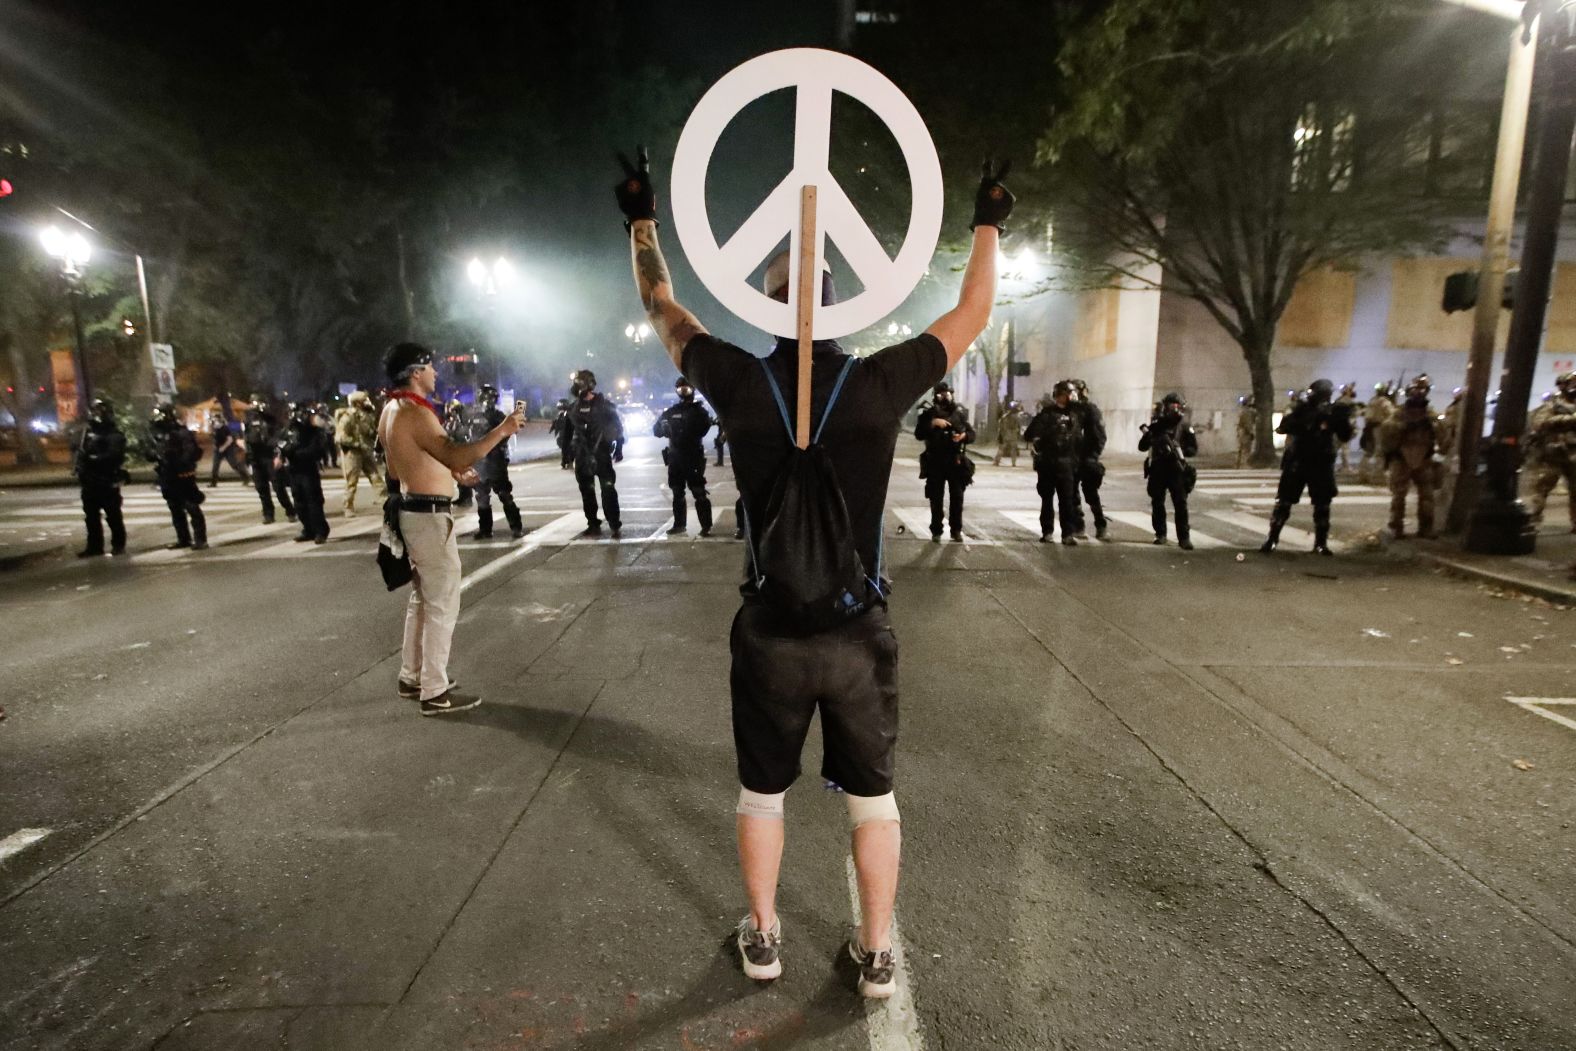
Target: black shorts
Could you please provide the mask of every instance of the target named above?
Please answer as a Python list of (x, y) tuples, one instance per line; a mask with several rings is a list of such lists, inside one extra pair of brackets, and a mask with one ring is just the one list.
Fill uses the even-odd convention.
[(746, 604), (735, 617), (730, 637), (732, 714), (740, 784), (763, 795), (785, 792), (801, 773), (801, 752), (815, 711), (820, 709), (824, 750), (821, 774), (855, 796), (880, 796), (892, 791), (895, 748), (898, 728), (897, 643), (884, 608), (877, 607), (839, 628), (807, 636), (790, 634), (775, 628), (775, 612), (761, 604)]
[(1329, 465), (1319, 464), (1294, 466), (1282, 471), (1277, 488), (1277, 502), (1288, 505), (1298, 504), (1306, 487), (1311, 504), (1318, 505), (1329, 504), (1338, 493), (1333, 462)]

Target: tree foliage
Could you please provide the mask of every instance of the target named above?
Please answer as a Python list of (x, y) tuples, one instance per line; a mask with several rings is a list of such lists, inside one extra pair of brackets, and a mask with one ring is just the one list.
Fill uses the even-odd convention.
[[(1419, 250), (1442, 242), (1454, 207), (1430, 188), (1450, 162), (1482, 168), (1485, 110), (1448, 103), (1430, 70), (1447, 61), (1458, 76), (1471, 39), (1503, 39), (1492, 23), (1445, 15), (1423, 0), (1111, 0), (1073, 23), (1057, 61), (1066, 95), (1038, 144), (1061, 206), (1058, 233), (1089, 283), (1170, 289), (1201, 304), (1242, 349), (1260, 405), (1270, 404), (1275, 390), (1270, 363), (1277, 327), (1301, 277), (1318, 267), (1350, 267), (1368, 253)], [(1430, 146), (1446, 122), (1480, 144), (1442, 159)], [(1258, 449), (1268, 459), (1270, 413), (1261, 413)]]

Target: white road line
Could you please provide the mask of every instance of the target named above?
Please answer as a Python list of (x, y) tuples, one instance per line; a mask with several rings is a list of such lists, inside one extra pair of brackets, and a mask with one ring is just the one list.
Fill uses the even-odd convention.
[(0, 840), (0, 864), (3, 864), (6, 860), (45, 838), (51, 833), (51, 829), (41, 828), (23, 828)]
[[(922, 1051), (924, 1045), (914, 1000), (914, 983), (906, 957), (906, 950), (902, 942), (897, 918), (894, 913), (891, 930), (892, 948), (896, 965), (894, 994), (883, 1003), (877, 1001), (869, 1003), (866, 1013), (867, 1030), (871, 1051)], [(856, 868), (850, 854), (846, 859), (846, 873), (855, 930), (862, 921)]]
[[(217, 547), (241, 542), (262, 537), (284, 534), (293, 527), (290, 523), (276, 523), (269, 524), (257, 524), (229, 532), (210, 535), (209, 540), (210, 547)], [(191, 549), (165, 550), (161, 549), (132, 555), (133, 562), (139, 564), (157, 564), (191, 556)]]
[(515, 549), (490, 562), (462, 580), (461, 588), (462, 592), (496, 574), (533, 551), (546, 545), (566, 543), (583, 529), (583, 512), (575, 511), (564, 515), (550, 523), (530, 532)]
[(1037, 512), (1029, 511), (1014, 511), (1002, 510), (997, 512), (1009, 521), (1021, 527), (1035, 537), (1039, 537), (1041, 533), (1040, 524)]
[[(1268, 520), (1243, 512), (1213, 512), (1205, 512), (1208, 517), (1234, 525), (1251, 533), (1256, 533), (1267, 536), (1269, 524)], [(1301, 547), (1310, 550), (1315, 536), (1311, 533), (1288, 525), (1283, 527), (1280, 540), (1281, 550), (1295, 547)], [(1345, 550), (1345, 544), (1331, 540), (1329, 548), (1338, 553)]]
[[(927, 507), (892, 507), (892, 511), (899, 519), (911, 535), (918, 539), (927, 539), (930, 535), (930, 513)], [(980, 537), (964, 530), (964, 543), (978, 546), (997, 546), (1000, 542)]]
[[(1259, 486), (1250, 486), (1238, 484), (1228, 485), (1211, 485), (1200, 481), (1196, 488), (1197, 492), (1215, 496), (1259, 496), (1267, 494), (1273, 496), (1277, 487), (1277, 482)], [(1340, 494), (1337, 498), (1338, 502), (1346, 501), (1350, 495), (1382, 495), (1388, 491), (1372, 486), (1353, 486), (1340, 486)]]
[(675, 517), (669, 516), (663, 524), (657, 528), (657, 530), (645, 538), (645, 540), (662, 542), (668, 539), (666, 534), (667, 530), (675, 524)]
[[(1336, 496), (1334, 507), (1351, 506), (1388, 506), (1391, 501), (1390, 495), (1368, 495), (1348, 496), (1344, 489), (1340, 496)], [(1235, 497), (1232, 502), (1242, 505), (1270, 507), (1276, 503), (1276, 497), (1272, 495), (1260, 497)]]
[(1576, 698), (1557, 698), (1521, 697), (1506, 695), (1504, 699), (1524, 709), (1576, 731), (1576, 720), (1547, 710), (1547, 706), (1576, 706)]
[[(1106, 511), (1107, 518), (1141, 530), (1152, 537), (1153, 533), (1152, 518), (1148, 513), (1138, 512)], [(1190, 522), (1190, 532), (1189, 537), (1196, 549), (1223, 549), (1237, 546), (1192, 528)], [(1150, 545), (1158, 547), (1162, 545)]]

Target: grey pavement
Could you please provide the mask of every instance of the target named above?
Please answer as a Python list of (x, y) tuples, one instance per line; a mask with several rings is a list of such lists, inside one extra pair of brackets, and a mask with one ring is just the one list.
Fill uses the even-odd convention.
[(744, 980), (725, 943), (745, 906), (735, 870), (726, 641), (743, 554), (732, 536), (732, 484), (713, 467), (718, 536), (669, 540), (660, 460), (645, 439), (619, 469), (627, 525), (622, 542), (571, 539), (582, 520), (571, 476), (547, 461), (514, 470), (533, 533), (522, 542), (464, 546), (468, 585), (453, 669), (486, 703), (450, 720), (424, 719), (393, 694), (403, 594), (386, 594), (372, 566), (370, 533), (311, 550), (259, 536), (198, 555), (47, 563), (6, 574), (0, 611), (9, 664), (0, 737), (0, 883), (0, 1046), (23, 1048), (493, 1048), (1552, 1049), (1576, 1046), (1576, 832), (1576, 631), (1556, 605), (1473, 584), (1363, 543), (1372, 504), (1336, 505), (1340, 556), (1255, 552), (1266, 510), (1249, 475), (1205, 476), (1196, 499), (1195, 530), (1214, 542), (1191, 553), (1149, 545), (1141, 478), (1120, 464), (1107, 482), (1113, 541), (1070, 548), (1037, 543), (1032, 472), (981, 466), (961, 544), (929, 543), (911, 446), (901, 447), (886, 520), (905, 713), (898, 762), (906, 863), (898, 910), (905, 987), (894, 1005), (862, 1004), (838, 949), (853, 920), (843, 806), (818, 778), (816, 734), (788, 806), (789, 845), (782, 890), (787, 973), (770, 987)]

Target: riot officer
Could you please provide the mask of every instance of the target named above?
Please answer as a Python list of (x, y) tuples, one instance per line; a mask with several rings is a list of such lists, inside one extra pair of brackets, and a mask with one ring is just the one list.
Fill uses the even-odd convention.
[(251, 466), (252, 482), (261, 502), (264, 525), (275, 521), (275, 506), (270, 494), (271, 488), (286, 513), (287, 521), (296, 522), (296, 513), (283, 473), (275, 468), (274, 463), (277, 442), (279, 435), (278, 423), (263, 395), (254, 392), (247, 410), (243, 427), (243, 434), (248, 460)]
[(1406, 389), (1403, 404), (1382, 426), (1377, 437), (1380, 454), (1386, 463), (1388, 484), (1391, 495), (1390, 529), (1397, 539), (1404, 537), (1405, 504), (1408, 489), (1415, 486), (1417, 493), (1418, 535), (1424, 538), (1433, 537), (1434, 501), (1437, 466), (1434, 459), (1437, 446), (1437, 422), (1429, 403), (1431, 384), (1428, 375), (1417, 376)]
[(575, 472), (588, 525), (583, 535), (599, 535), (601, 531), (595, 483), (600, 487), (602, 507), (613, 537), (618, 538), (622, 532), (614, 464), (622, 461), (624, 437), (622, 422), (615, 406), (596, 390), (596, 379), (591, 370), (583, 370), (575, 377), (580, 392), (571, 413), (574, 436)]
[(1565, 480), (1568, 492), (1572, 532), (1576, 532), (1576, 372), (1566, 372), (1557, 377), (1555, 394), (1535, 410), (1530, 421), (1529, 449), (1534, 459), (1529, 473), (1530, 497), (1527, 504), (1534, 523), (1541, 523), (1548, 497), (1561, 479)]
[[(446, 404), (443, 423), (450, 440), (457, 444), (466, 444), (473, 440), (474, 427), (466, 411), (464, 404), (457, 399), (452, 399)], [(470, 507), (474, 499), (474, 487), (469, 485), (457, 484), (458, 494), (453, 506), (458, 507)]]
[(717, 457), (716, 464), (719, 468), (724, 466), (725, 449), (727, 442), (727, 436), (719, 421), (714, 441), (714, 449)]
[[(1266, 553), (1276, 550), (1282, 530), (1305, 489), (1312, 504), (1315, 529), (1314, 552), (1327, 556), (1332, 554), (1328, 542), (1331, 520), (1331, 503), (1337, 492), (1334, 468), (1337, 444), (1351, 440), (1354, 429), (1349, 408), (1331, 401), (1334, 391), (1333, 383), (1325, 378), (1313, 382), (1293, 410), (1284, 417), (1276, 431), (1286, 436), (1279, 481), (1269, 535), (1260, 550)], [(1389, 401), (1376, 395), (1375, 401)]]
[(674, 384), (679, 401), (665, 410), (654, 423), (654, 436), (669, 439), (663, 455), (667, 468), (668, 486), (672, 492), (674, 524), (668, 531), (668, 535), (683, 534), (687, 528), (685, 489), (693, 496), (701, 537), (709, 537), (712, 526), (712, 508), (706, 485), (705, 472), (707, 461), (703, 438), (716, 422), (705, 408), (696, 402), (694, 387), (681, 375)]
[(169, 509), (176, 535), (176, 542), (166, 545), (167, 549), (190, 548), (201, 551), (207, 548), (205, 518), (200, 506), (205, 499), (197, 481), (197, 469), (202, 457), (196, 438), (179, 420), (174, 405), (166, 403), (156, 407), (151, 420), (152, 455), (161, 493)]
[(1071, 406), (1072, 384), (1059, 380), (1048, 399), (1041, 399), (1039, 411), (1024, 432), (1024, 440), (1030, 444), (1041, 504), (1040, 511), (1041, 543), (1052, 543), (1059, 509), (1063, 545), (1077, 546), (1077, 481), (1080, 458), (1081, 421)]
[(366, 475), (380, 505), (387, 499), (387, 493), (382, 471), (377, 464), (374, 450), (377, 444), (377, 416), (372, 407), (370, 396), (364, 391), (357, 390), (349, 395), (347, 405), (335, 412), (334, 441), (340, 450), (345, 491), (344, 513), (347, 518), (355, 515), (355, 500), (361, 476)]
[(127, 538), (122, 513), (121, 485), (127, 478), (124, 468), (127, 452), (127, 440), (116, 424), (112, 402), (100, 396), (93, 401), (87, 426), (83, 431), (75, 453), (74, 470), (79, 480), (87, 535), (86, 547), (77, 556), (82, 558), (102, 555), (104, 551), (103, 523), (108, 522), (112, 555), (124, 554)]
[(1380, 427), (1396, 410), (1393, 388), (1387, 381), (1375, 384), (1373, 397), (1363, 407), (1363, 426), (1358, 445), (1362, 454), (1358, 469), (1359, 480), (1365, 483), (1371, 483), (1380, 460), (1377, 447), (1377, 437)]
[(553, 436), (560, 452), (560, 464), (562, 470), (572, 470), (574, 457), (573, 450), (573, 425), (570, 417), (575, 401), (578, 396), (578, 388), (571, 387), (569, 397), (560, 399), (557, 403), (554, 418), (550, 426), (550, 432)]
[(217, 487), (221, 462), (228, 462), (231, 467), (243, 481), (249, 481), (241, 453), (240, 444), (231, 430), (229, 424), (222, 411), (217, 408), (210, 413), (208, 424), (212, 453), (209, 488)]
[[(1073, 398), (1069, 404), (1080, 424), (1077, 479), (1083, 499), (1089, 506), (1096, 528), (1096, 539), (1104, 539), (1107, 534), (1107, 524), (1099, 493), (1106, 470), (1100, 460), (1107, 441), (1102, 412), (1090, 396), (1087, 384), (1082, 379), (1072, 379)], [(1075, 535), (1079, 539), (1088, 540), (1082, 507), (1075, 497), (1074, 508), (1076, 523)]]
[(330, 530), (325, 515), (320, 470), (328, 435), (315, 424), (313, 405), (303, 401), (289, 405), (290, 420), (282, 432), (278, 443), (276, 464), (287, 468), (301, 531), (294, 539), (298, 542), (326, 543)]
[(997, 451), (992, 464), (999, 466), (1004, 456), (1008, 458), (1012, 467), (1016, 467), (1019, 451), (1020, 437), (1025, 424), (1025, 412), (1021, 402), (1010, 398), (1003, 407), (998, 427)]
[(1139, 451), (1149, 453), (1144, 467), (1155, 535), (1154, 544), (1162, 545), (1166, 542), (1167, 522), (1165, 503), (1167, 495), (1171, 499), (1179, 548), (1192, 550), (1187, 499), (1196, 478), (1196, 470), (1190, 461), (1198, 449), (1196, 434), (1185, 419), (1186, 406), (1179, 394), (1172, 392), (1165, 395), (1149, 424), (1141, 426), (1141, 436), (1138, 446)]
[[(493, 524), (492, 495), (496, 493), (510, 528), (512, 539), (520, 539), (524, 534), (521, 513), (513, 497), (513, 486), (508, 474), (509, 457), (507, 440), (497, 443), (475, 466), (479, 480), (475, 490), (479, 527), (472, 537), (479, 540), (491, 538)], [(492, 384), (483, 384), (478, 388), (476, 418), (472, 433), (488, 433), (508, 417), (497, 408), (498, 392)]]
[(932, 541), (939, 541), (942, 533), (944, 497), (948, 498), (947, 517), (952, 542), (961, 542), (964, 491), (972, 480), (974, 468), (965, 451), (967, 445), (975, 440), (975, 432), (968, 420), (966, 411), (954, 403), (951, 385), (944, 381), (934, 386), (932, 402), (921, 409), (914, 436), (926, 446), (920, 457), (921, 475), (931, 510), (930, 530)]
[(1250, 459), (1256, 438), (1259, 415), (1252, 395), (1244, 395), (1238, 398), (1239, 412), (1236, 422), (1236, 441), (1237, 445), (1236, 468), (1241, 470)]
[(1449, 404), (1439, 417), (1436, 432), (1439, 452), (1445, 463), (1450, 463), (1455, 454), (1456, 445), (1460, 432), (1460, 416), (1465, 387), (1455, 387), (1452, 392), (1452, 398)]

